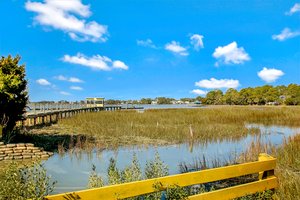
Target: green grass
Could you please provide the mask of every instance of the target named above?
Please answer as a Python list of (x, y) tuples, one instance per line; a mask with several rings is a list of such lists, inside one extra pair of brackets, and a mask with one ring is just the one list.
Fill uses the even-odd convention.
[(82, 114), (66, 119), (59, 121), (58, 126), (60, 131), (64, 133), (75, 134), (81, 134), (98, 138), (99, 145), (107, 146), (111, 146), (141, 144), (155, 144), (180, 143), (189, 141), (206, 142), (225, 139), (230, 140), (236, 140), (250, 133), (256, 134), (260, 131), (254, 128), (249, 131), (244, 125), (248, 123), (258, 123), (267, 125), (272, 124), (294, 126), (300, 126), (300, 107), (280, 107), (246, 106), (217, 106), (198, 109), (179, 109), (157, 110), (147, 110), (143, 113), (139, 113), (135, 111), (125, 111), (109, 112), (87, 113)]

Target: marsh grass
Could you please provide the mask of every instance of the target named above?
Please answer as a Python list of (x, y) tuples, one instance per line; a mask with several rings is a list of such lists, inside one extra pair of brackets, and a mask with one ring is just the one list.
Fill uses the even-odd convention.
[(210, 141), (231, 140), (236, 140), (248, 134), (256, 134), (260, 132), (258, 128), (246, 128), (244, 124), (254, 123), (268, 125), (277, 125), (300, 126), (300, 107), (268, 107), (250, 106), (246, 107), (238, 106), (220, 106), (216, 107), (211, 107), (196, 109), (185, 109), (147, 110), (143, 113), (139, 113), (135, 111), (101, 112), (95, 113), (85, 113), (66, 119), (59, 121), (58, 126), (72, 133), (86, 135), (97, 138), (97, 141), (101, 146), (108, 147), (123, 145), (150, 144), (164, 144), (188, 142), (200, 142), (205, 143)]
[[(264, 152), (269, 154), (277, 158), (277, 165), (275, 169), (275, 174), (279, 180), (279, 187), (272, 196), (272, 199), (298, 200), (300, 196), (300, 132), (294, 136), (285, 139), (280, 147), (276, 147), (270, 143), (264, 144), (259, 141), (253, 141), (247, 150), (243, 153), (239, 159), (239, 161), (246, 162), (255, 160), (260, 152)], [(245, 198), (243, 199), (252, 199), (249, 197)]]

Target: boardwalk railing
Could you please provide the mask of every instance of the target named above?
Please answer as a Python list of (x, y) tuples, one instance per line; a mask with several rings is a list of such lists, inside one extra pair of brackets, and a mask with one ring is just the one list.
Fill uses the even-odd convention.
[(16, 123), (20, 126), (34, 126), (38, 125), (51, 124), (56, 122), (60, 119), (61, 119), (73, 116), (79, 113), (92, 112), (96, 112), (104, 110), (104, 111), (108, 111), (121, 110), (121, 106), (114, 106), (106, 105), (108, 106), (94, 107), (84, 107), (80, 108), (62, 109), (54, 110), (56, 109), (50, 110), (44, 110), (41, 112), (30, 113), (30, 112), (25, 113), (24, 118), (23, 120)]
[(250, 194), (276, 188), (277, 186), (277, 179), (274, 175), (274, 171), (276, 163), (276, 159), (266, 154), (259, 154), (259, 161), (210, 169), (170, 176), (126, 183), (79, 191), (49, 196), (44, 198), (48, 200), (76, 200), (74, 199), (86, 200), (90, 199), (97, 200), (114, 200), (127, 198), (152, 193), (158, 191), (153, 187), (159, 183), (162, 185), (162, 190), (170, 186), (175, 185), (182, 187), (198, 184), (202, 184), (246, 175), (253, 174), (258, 174), (258, 180), (253, 182), (243, 184), (213, 191), (190, 196), (189, 197), (190, 200), (222, 200), (240, 197)]

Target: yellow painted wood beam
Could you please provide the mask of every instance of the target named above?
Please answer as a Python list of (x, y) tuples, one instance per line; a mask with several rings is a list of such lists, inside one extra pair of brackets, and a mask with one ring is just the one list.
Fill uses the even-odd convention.
[(235, 186), (218, 190), (210, 192), (200, 194), (191, 196), (190, 195), (189, 200), (226, 200), (233, 199), (239, 197), (245, 196), (250, 194), (254, 194), (254, 193), (276, 188), (278, 186), (278, 182), (276, 177), (271, 177), (266, 179), (253, 182)]
[(77, 198), (82, 200), (95, 199), (99, 199), (114, 200), (137, 196), (145, 194), (154, 192), (154, 187), (152, 186), (160, 182), (164, 188), (173, 185), (177, 185), (182, 187), (191, 185), (211, 182), (245, 175), (252, 174), (264, 171), (268, 171), (274, 169), (276, 164), (276, 158), (271, 158), (267, 160), (252, 162), (229, 166), (193, 172), (182, 174), (174, 175), (158, 178), (139, 181), (127, 183), (108, 186), (98, 188), (79, 191), (68, 193), (49, 196), (44, 199), (51, 200), (60, 200), (71, 199)]

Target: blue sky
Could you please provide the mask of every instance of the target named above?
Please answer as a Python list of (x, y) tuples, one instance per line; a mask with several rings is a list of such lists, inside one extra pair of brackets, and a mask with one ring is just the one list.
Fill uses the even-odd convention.
[(254, 0), (213, 0), (209, 1), (183, 0), (146, 0), (142, 1), (132, 0), (107, 0), (103, 1), (81, 0), (0, 0), (0, 7), (0, 52), (2, 56), (19, 54), (22, 58), (21, 63), (26, 64), (27, 76), (31, 101), (47, 100), (79, 100), (93, 96), (118, 99), (135, 99), (162, 96), (178, 98), (185, 97), (196, 97), (214, 89), (226, 90), (231, 87), (238, 89), (259, 86), (266, 84), (278, 85), (294, 83), (300, 84), (300, 2), (284, 0), (268, 1)]

